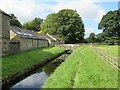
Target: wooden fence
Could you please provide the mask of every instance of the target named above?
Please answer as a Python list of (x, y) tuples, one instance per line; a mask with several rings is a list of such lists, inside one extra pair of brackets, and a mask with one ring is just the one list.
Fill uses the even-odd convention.
[(120, 58), (113, 55), (107, 51), (104, 50), (92, 45), (93, 46), (91, 46), (93, 50), (107, 62), (120, 71), (119, 59)]

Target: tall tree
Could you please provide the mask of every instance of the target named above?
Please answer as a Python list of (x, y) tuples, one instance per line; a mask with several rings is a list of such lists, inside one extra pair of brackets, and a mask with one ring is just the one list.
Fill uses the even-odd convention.
[(21, 21), (18, 21), (16, 16), (14, 14), (10, 14), (10, 25), (17, 26), (17, 27), (21, 27), (23, 25), (19, 22)]
[(98, 26), (98, 29), (103, 29), (103, 33), (104, 31), (106, 35), (108, 37), (116, 37), (120, 36), (118, 35), (120, 32), (120, 8), (119, 10), (111, 11), (110, 11), (105, 15), (103, 17)]
[(24, 23), (22, 27), (25, 28), (30, 29), (28, 30), (40, 31), (41, 29), (41, 27), (40, 26), (43, 21), (43, 19), (39, 18), (35, 18), (35, 19), (29, 22), (25, 23)]
[(68, 9), (64, 9), (55, 14), (48, 15), (46, 19), (45, 20), (42, 25), (41, 25), (44, 30), (51, 34), (55, 34), (63, 38), (64, 38), (65, 42), (68, 43), (75, 43), (82, 42), (84, 39), (84, 34), (85, 30), (84, 29), (84, 25), (81, 18), (78, 13), (74, 10)]
[(68, 9), (64, 9), (58, 12), (58, 15), (59, 19), (58, 17), (59, 24), (58, 22), (59, 27), (58, 30), (58, 34), (59, 34), (63, 37), (65, 38), (67, 44), (68, 43), (77, 43), (83, 41), (84, 37), (84, 33), (85, 29), (84, 31), (84, 25), (81, 18), (77, 12), (78, 11)]

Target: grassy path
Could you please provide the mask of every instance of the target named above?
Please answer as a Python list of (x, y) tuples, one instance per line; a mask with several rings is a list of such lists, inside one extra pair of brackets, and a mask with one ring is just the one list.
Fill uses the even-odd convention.
[(99, 57), (98, 56), (89, 46), (84, 46), (75, 50), (74, 51), (66, 60), (66, 61), (62, 63), (48, 79), (44, 85), (43, 84), (43, 88), (117, 88), (118, 86), (118, 71), (114, 68), (113, 68), (107, 63)]
[(85, 49), (81, 51), (82, 57), (83, 57), (80, 62), (81, 64), (79, 66), (80, 68), (78, 70), (75, 81), (74, 87), (77, 88), (102, 88), (100, 87), (105, 88), (113, 88), (117, 87), (118, 83), (118, 74), (117, 70), (111, 67), (108, 63), (104, 62), (105, 61), (101, 59), (103, 58), (98, 57), (97, 53), (96, 55), (95, 52), (92, 51), (91, 48), (85, 48)]
[(8, 56), (2, 58), (2, 79), (7, 78), (7, 77), (12, 75), (18, 72), (24, 71), (23, 70), (28, 68), (32, 66), (48, 59), (64, 51), (63, 48), (57, 47), (48, 47), (50, 48), (45, 48), (33, 50), (19, 53), (14, 55)]

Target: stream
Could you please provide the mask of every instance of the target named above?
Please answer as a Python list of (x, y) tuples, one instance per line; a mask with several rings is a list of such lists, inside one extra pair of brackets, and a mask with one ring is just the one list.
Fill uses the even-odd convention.
[(9, 86), (10, 88), (10, 90), (40, 90), (40, 89), (44, 83), (45, 81), (54, 71), (63, 61), (64, 63), (64, 61), (68, 56), (70, 54), (66, 54), (66, 53), (62, 55), (61, 56), (49, 63), (45, 65), (45, 66), (34, 71), (34, 73), (32, 73), (27, 77), (26, 78), (21, 80), (22, 81), (17, 82), (16, 84), (16, 81), (13, 85)]

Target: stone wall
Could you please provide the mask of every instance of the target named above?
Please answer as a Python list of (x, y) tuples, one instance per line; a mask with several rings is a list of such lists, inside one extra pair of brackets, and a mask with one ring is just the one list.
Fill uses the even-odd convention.
[(2, 13), (0, 13), (0, 58), (2, 55)]
[(38, 46), (38, 48), (45, 47), (49, 46), (48, 45), (48, 42), (45, 40), (38, 40), (37, 44)]
[(2, 38), (2, 56), (8, 55), (10, 52), (10, 40), (5, 38)]
[(2, 38), (2, 13), (0, 13), (0, 35)]
[(10, 54), (14, 54), (15, 53), (20, 52), (20, 42), (10, 42)]
[(20, 38), (20, 51), (26, 51), (27, 50), (34, 49), (33, 44), (33, 40), (32, 39), (24, 38)]
[(28, 50), (35, 49), (43, 47), (48, 47), (48, 42), (45, 40), (38, 39), (26, 38), (20, 38), (20, 51), (24, 51)]
[(2, 37), (9, 39), (10, 37), (10, 17), (6, 15), (2, 14)]
[[(2, 55), (4, 56), (4, 55), (8, 55), (10, 51), (10, 17), (7, 14), (2, 14), (2, 13), (0, 13), (1, 14), (0, 16), (0, 26), (2, 24), (2, 30), (0, 30), (0, 31), (2, 31), (0, 32), (2, 35), (1, 37), (2, 37)], [(1, 16), (2, 15), (2, 17)], [(1, 32), (2, 32), (2, 33)]]

